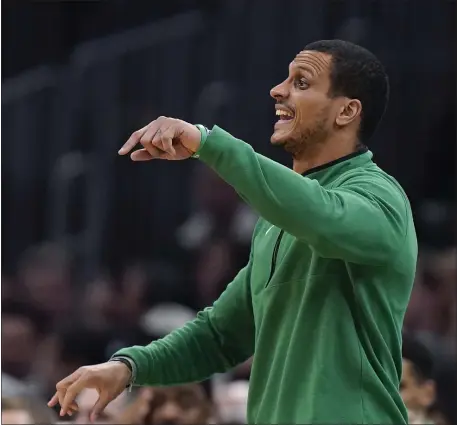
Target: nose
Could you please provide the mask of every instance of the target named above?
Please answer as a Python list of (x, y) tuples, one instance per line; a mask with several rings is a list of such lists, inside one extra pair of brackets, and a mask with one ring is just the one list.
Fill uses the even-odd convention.
[(277, 101), (279, 101), (288, 97), (289, 93), (288, 89), (287, 80), (285, 80), (271, 89), (270, 92), (271, 97), (275, 99)]

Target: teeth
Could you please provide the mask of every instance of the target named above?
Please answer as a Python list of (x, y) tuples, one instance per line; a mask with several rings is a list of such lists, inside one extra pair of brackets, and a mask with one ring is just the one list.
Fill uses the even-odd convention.
[(276, 110), (276, 115), (279, 116), (284, 116), (293, 117), (293, 113), (292, 115), (290, 112), (283, 110)]

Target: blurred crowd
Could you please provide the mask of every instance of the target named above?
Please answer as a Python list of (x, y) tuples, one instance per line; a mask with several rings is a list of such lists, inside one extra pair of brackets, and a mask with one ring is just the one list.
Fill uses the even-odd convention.
[[(136, 344), (146, 344), (165, 335), (194, 317), (199, 309), (212, 303), (247, 260), (253, 227), (257, 218), (238, 198), (234, 191), (207, 168), (197, 167), (194, 174), (198, 192), (195, 197), (195, 209), (175, 232), (174, 261), (140, 261), (123, 265), (113, 270), (106, 268), (87, 281), (81, 276), (79, 263), (68, 247), (54, 243), (44, 243), (26, 250), (18, 263), (16, 275), (2, 277), (2, 384), (3, 412), (17, 410), (16, 421), (23, 423), (27, 411), (30, 423), (49, 423), (50, 419), (43, 422), (43, 415), (51, 418), (54, 413), (46, 407), (46, 399), (52, 396), (58, 381), (82, 365), (104, 362), (120, 347)], [(249, 361), (228, 376), (219, 376), (205, 383), (168, 389), (146, 389), (126, 394), (110, 406), (101, 420), (135, 424), (178, 423), (189, 424), (206, 423), (211, 420), (245, 423), (249, 370)], [(87, 423), (88, 408), (96, 401), (96, 393), (85, 392), (79, 400), (80, 410), (75, 422)]]
[[(199, 167), (193, 172), (196, 180), (195, 209), (175, 232), (174, 260), (167, 262), (144, 261), (120, 266), (115, 270), (103, 269), (89, 281), (83, 280), (70, 248), (54, 243), (44, 243), (27, 250), (19, 260), (16, 275), (2, 277), (2, 409), (3, 423), (48, 423), (57, 421), (56, 413), (46, 407), (46, 400), (54, 393), (55, 383), (81, 366), (106, 361), (114, 351), (123, 346), (148, 343), (165, 335), (194, 317), (197, 310), (213, 302), (247, 260), (251, 233), (257, 217), (239, 199), (232, 189), (207, 168)], [(447, 424), (455, 424), (456, 378), (456, 298), (457, 266), (455, 245), (422, 246), (416, 283), (405, 322), (406, 341), (402, 389), (413, 423), (433, 422)], [(169, 388), (145, 388), (127, 393), (111, 404), (100, 421), (115, 423), (144, 424), (174, 423), (191, 424), (217, 422), (244, 423), (249, 379), (249, 361), (227, 376), (218, 376), (205, 383)], [(96, 401), (96, 392), (86, 391), (79, 398), (80, 410), (76, 417), (59, 419), (87, 423), (88, 408)], [(434, 225), (425, 214), (425, 226), (439, 236), (442, 221)]]

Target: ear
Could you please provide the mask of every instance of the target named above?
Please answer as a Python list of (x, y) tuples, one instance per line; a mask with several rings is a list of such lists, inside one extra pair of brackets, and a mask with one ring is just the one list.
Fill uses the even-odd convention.
[(360, 117), (362, 110), (362, 106), (361, 102), (357, 99), (348, 99), (346, 98), (340, 108), (338, 114), (336, 118), (336, 124), (342, 127), (347, 125), (351, 123), (359, 117)]

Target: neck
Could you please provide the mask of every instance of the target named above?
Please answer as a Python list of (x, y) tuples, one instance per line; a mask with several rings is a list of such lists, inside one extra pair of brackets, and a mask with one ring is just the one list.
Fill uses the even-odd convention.
[(340, 138), (336, 140), (329, 139), (322, 143), (310, 147), (293, 158), (293, 170), (298, 173), (302, 174), (310, 170), (355, 152), (357, 148), (357, 143), (352, 140), (345, 141)]

